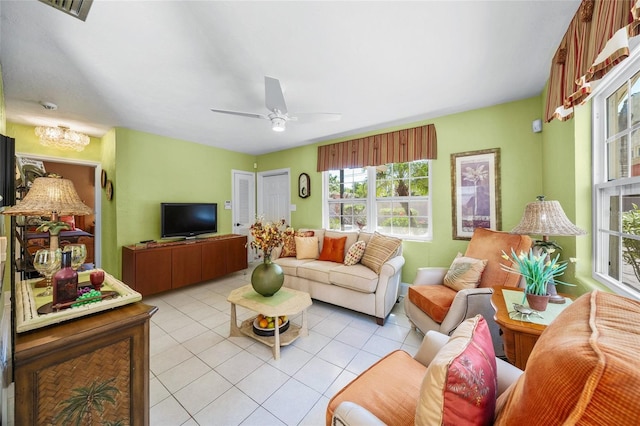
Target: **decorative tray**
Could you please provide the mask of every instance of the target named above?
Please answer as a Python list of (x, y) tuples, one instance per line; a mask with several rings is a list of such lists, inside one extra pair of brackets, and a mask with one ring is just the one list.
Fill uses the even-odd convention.
[[(106, 310), (142, 300), (143, 296), (109, 274), (105, 271), (105, 279), (101, 289), (103, 293), (108, 292), (115, 293), (112, 297), (104, 299), (98, 302), (76, 307), (72, 307), (40, 315), (37, 310), (52, 302), (52, 296), (35, 296), (45, 289), (33, 287), (41, 278), (23, 281), (16, 283), (16, 332), (21, 333)], [(79, 272), (78, 283), (89, 285), (89, 274), (94, 270)]]

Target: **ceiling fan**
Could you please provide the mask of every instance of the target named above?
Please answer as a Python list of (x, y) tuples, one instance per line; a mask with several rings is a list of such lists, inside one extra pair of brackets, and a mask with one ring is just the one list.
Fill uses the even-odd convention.
[(285, 130), (287, 121), (309, 122), (328, 121), (338, 120), (342, 117), (340, 113), (295, 113), (289, 114), (286, 105), (280, 83), (278, 79), (265, 76), (265, 103), (266, 107), (270, 112), (266, 114), (250, 113), (216, 109), (211, 108), (211, 111), (221, 113), (270, 120), (274, 131), (281, 132)]

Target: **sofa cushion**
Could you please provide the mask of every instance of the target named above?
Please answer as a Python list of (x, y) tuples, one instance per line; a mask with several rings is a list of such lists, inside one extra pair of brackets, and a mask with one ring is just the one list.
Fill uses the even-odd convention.
[(297, 271), (297, 275), (298, 277), (326, 284), (330, 284), (329, 275), (330, 271), (338, 265), (334, 262), (314, 260), (298, 266)]
[(383, 235), (376, 232), (367, 244), (365, 250), (364, 254), (361, 260), (362, 264), (372, 269), (375, 273), (379, 274), (382, 266), (385, 262), (395, 254), (402, 242), (400, 239)]
[[(522, 276), (501, 269), (501, 264), (512, 266), (511, 262), (502, 258), (502, 252), (505, 246), (513, 248), (516, 253), (520, 253), (520, 251), (528, 252), (532, 244), (531, 238), (526, 235), (511, 234), (482, 228), (476, 228), (464, 256), (479, 259), (488, 259), (489, 261), (482, 275), (479, 287), (485, 288), (500, 285), (500, 286), (517, 287)], [(505, 252), (510, 253), (511, 249), (506, 249)]]
[(385, 423), (391, 425), (414, 425), (417, 401), (422, 379), (427, 368), (404, 351), (398, 350), (389, 354), (374, 364), (346, 386), (331, 399), (327, 407), (326, 417), (327, 425), (331, 424), (331, 419), (336, 408), (342, 401), (352, 401), (365, 408)]
[(450, 288), (443, 285), (417, 285), (413, 286), (409, 286), (408, 295), (410, 301), (424, 312), (436, 322), (441, 323), (444, 319), (449, 310), (457, 292)]
[(322, 250), (318, 258), (320, 260), (330, 261), (340, 263), (342, 263), (344, 259), (345, 245), (348, 236), (343, 236), (339, 238), (332, 238), (325, 235), (323, 242)]
[(330, 269), (329, 274), (329, 283), (342, 287), (366, 293), (372, 293), (376, 291), (377, 285), (380, 277), (370, 269), (360, 264), (348, 266), (341, 264)]
[[(358, 241), (358, 232), (352, 231), (344, 232), (346, 231), (325, 230), (324, 237), (334, 238), (338, 238), (347, 237), (345, 244), (345, 249), (344, 247), (345, 252), (356, 242)], [(320, 240), (320, 249), (322, 252), (323, 246), (323, 240)], [(342, 263), (342, 260), (339, 262)]]
[(318, 238), (314, 236), (315, 237), (301, 237), (295, 236), (296, 248), (296, 259), (317, 259), (319, 255), (318, 242)]
[(640, 424), (640, 403), (636, 394), (640, 388), (640, 369), (638, 365), (638, 349), (640, 345), (640, 301), (629, 299), (615, 294), (593, 291), (578, 298), (569, 306), (547, 327), (538, 340), (529, 357), (524, 374), (506, 391), (499, 397), (496, 424), (502, 425), (521, 424), (538, 424), (625, 425)]
[(314, 231), (296, 231), (294, 232), (287, 230), (283, 239), (283, 243), (282, 250), (279, 257), (296, 257), (296, 253), (295, 236), (304, 237), (310, 237), (314, 236)]
[(444, 278), (443, 284), (448, 287), (456, 291), (464, 289), (475, 288), (478, 286), (483, 272), (487, 263), (486, 259), (483, 260), (462, 256), (459, 252), (451, 265)]
[(419, 400), (417, 406), (415, 424), (428, 425), (489, 425), (493, 422), (496, 400), (497, 376), (495, 355), (491, 336), (487, 323), (480, 314), (465, 321), (457, 327), (446, 345), (442, 347), (429, 365), (422, 381)]
[(366, 232), (359, 232), (358, 237), (358, 241), (364, 241), (366, 245), (367, 244), (368, 244), (372, 237), (373, 237), (374, 233)]
[(297, 268), (301, 265), (313, 261), (313, 259), (298, 259), (294, 257), (281, 257), (274, 260), (274, 263), (277, 263), (282, 269), (285, 275), (293, 276), (297, 276)]
[(363, 241), (357, 241), (348, 249), (344, 259), (344, 265), (349, 266), (359, 263), (364, 253), (366, 247), (366, 243)]

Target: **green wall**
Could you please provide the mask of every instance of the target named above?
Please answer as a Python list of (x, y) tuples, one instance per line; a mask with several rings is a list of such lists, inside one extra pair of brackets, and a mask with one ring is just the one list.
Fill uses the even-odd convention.
[(559, 291), (577, 295), (596, 289), (612, 291), (592, 278), (592, 132), (592, 110), (591, 101), (584, 105), (575, 108), (574, 118), (563, 122), (556, 120), (543, 124), (543, 161), (541, 170), (544, 192), (549, 200), (558, 200), (571, 221), (586, 231), (588, 235), (573, 237), (551, 237), (562, 247), (561, 258), (570, 262), (562, 281), (574, 283), (577, 287), (558, 286)]
[[(501, 147), (502, 209), (502, 230), (509, 230), (519, 223), (526, 204), (534, 200), (542, 191), (541, 163), (542, 159), (542, 134), (532, 133), (531, 122), (540, 117), (541, 97), (537, 97), (414, 123), (403, 127), (407, 128), (433, 123), (436, 128), (438, 140), (438, 155), (432, 166), (433, 240), (428, 242), (420, 241), (404, 241), (403, 246), (406, 263), (403, 269), (402, 282), (412, 282), (419, 266), (448, 266), (458, 251), (464, 252), (468, 242), (452, 239), (451, 185), (450, 154), (461, 152)], [(295, 228), (320, 226), (322, 222), (322, 186), (321, 173), (316, 172), (317, 145), (334, 143), (375, 133), (391, 131), (402, 127), (394, 127), (369, 133), (264, 155), (258, 157), (258, 171), (291, 167), (292, 202), (298, 207), (292, 214), (292, 224)], [(311, 176), (312, 189), (310, 198), (305, 199), (297, 198), (297, 177), (304, 171)]]
[(218, 202), (219, 224), (218, 233), (231, 233), (231, 210), (224, 210), (224, 200), (231, 200), (232, 169), (253, 171), (253, 164), (256, 160), (255, 156), (233, 152), (176, 139), (168, 138), (137, 131), (119, 128), (110, 130), (102, 139), (91, 138), (90, 146), (80, 153), (57, 150), (41, 146), (31, 126), (8, 123), (7, 134), (16, 139), (16, 152), (61, 158), (72, 158), (100, 162), (114, 186), (114, 197), (110, 202), (102, 191), (101, 225), (102, 229), (102, 267), (118, 278), (121, 274), (121, 247), (143, 240), (160, 238), (160, 202), (188, 202), (205, 201)]
[[(292, 226), (297, 227), (318, 227), (322, 222), (322, 175), (316, 171), (316, 153), (319, 145), (402, 128), (394, 127), (263, 155), (257, 157), (184, 141), (121, 128), (113, 129), (100, 140), (92, 138), (90, 146), (81, 153), (57, 151), (40, 146), (31, 126), (6, 123), (6, 133), (16, 139), (16, 151), (25, 153), (99, 161), (114, 185), (114, 199), (108, 202), (102, 191), (102, 267), (119, 277), (121, 266), (121, 247), (148, 239), (156, 239), (160, 237), (159, 202), (200, 201), (215, 201), (219, 203), (220, 233), (231, 233), (231, 211), (223, 208), (225, 200), (231, 200), (232, 169), (254, 172), (253, 163), (258, 163), (258, 172), (289, 167), (291, 171), (291, 198), (297, 209), (292, 214)], [(403, 245), (406, 260), (402, 281), (411, 283), (419, 266), (448, 266), (457, 252), (465, 250), (467, 242), (452, 239), (450, 154), (499, 147), (501, 151), (501, 193), (502, 229), (508, 231), (518, 223), (526, 204), (541, 194), (560, 201), (570, 220), (590, 232), (591, 222), (591, 114), (589, 105), (577, 109), (575, 118), (567, 122), (544, 123), (543, 133), (532, 133), (531, 122), (542, 116), (544, 93), (536, 97), (409, 124), (404, 128), (434, 123), (438, 136), (438, 156), (432, 165), (433, 241), (405, 241)], [(577, 258), (577, 264), (571, 264), (566, 280), (579, 283), (572, 291), (580, 293), (599, 286), (591, 277), (591, 239), (590, 235), (582, 237), (568, 237), (555, 239), (563, 246), (562, 259)], [(311, 197), (304, 199), (297, 197), (297, 177), (303, 171), (311, 176)]]
[[(117, 192), (112, 201), (107, 200), (106, 191), (101, 191), (101, 235), (102, 239), (101, 248), (101, 267), (113, 274), (120, 277), (120, 251), (116, 249), (118, 247), (117, 230), (117, 224), (116, 199)], [(102, 137), (102, 169), (107, 173), (107, 179), (116, 184), (116, 130), (112, 129)]]
[(224, 201), (232, 199), (232, 169), (248, 171), (253, 171), (253, 164), (256, 160), (255, 156), (224, 150), (203, 145), (127, 129), (117, 128), (115, 132), (115, 173), (109, 173), (114, 184), (114, 198), (110, 203), (115, 206), (115, 218), (110, 218), (110, 233), (115, 228), (116, 235), (115, 246), (111, 237), (105, 249), (117, 254), (117, 258), (104, 263), (105, 268), (120, 277), (121, 265), (121, 247), (144, 240), (160, 238), (160, 202), (218, 202), (218, 234), (232, 233), (232, 221), (231, 210), (224, 210)]

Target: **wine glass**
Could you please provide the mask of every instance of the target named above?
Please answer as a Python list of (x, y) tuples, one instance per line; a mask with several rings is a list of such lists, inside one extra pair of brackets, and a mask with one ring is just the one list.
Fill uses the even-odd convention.
[(45, 291), (37, 295), (38, 297), (43, 296), (52, 296), (52, 277), (55, 272), (60, 269), (61, 261), (61, 253), (59, 250), (41, 249), (35, 253), (33, 260), (34, 267), (39, 273), (45, 277), (46, 281), (46, 287)]
[(82, 266), (86, 258), (87, 253), (86, 250), (86, 246), (83, 244), (69, 244), (64, 247), (63, 251), (66, 252), (71, 251), (71, 268), (76, 271)]

